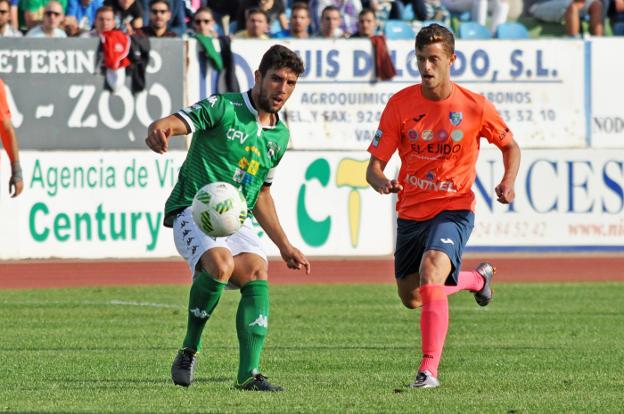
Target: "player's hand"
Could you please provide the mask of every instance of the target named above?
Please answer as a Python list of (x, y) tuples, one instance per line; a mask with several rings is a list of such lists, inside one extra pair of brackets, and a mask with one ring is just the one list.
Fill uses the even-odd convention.
[(162, 154), (168, 151), (168, 139), (171, 135), (173, 129), (169, 128), (167, 129), (155, 129), (149, 134), (145, 140), (147, 146), (153, 151)]
[(9, 192), (12, 198), (16, 197), (22, 192), (24, 183), (23, 184), (23, 179), (21, 166), (19, 160), (15, 160), (11, 165), (11, 176), (9, 180)]
[(9, 192), (12, 198), (14, 198), (21, 194), (23, 190), (23, 179), (19, 178), (14, 177), (16, 176), (11, 176), (10, 180), (9, 181)]
[(514, 186), (507, 183), (503, 181), (497, 186), (496, 186), (495, 190), (497, 197), (497, 201), (503, 204), (508, 204), (512, 203), (515, 198)]
[(393, 179), (394, 180), (387, 180), (380, 185), (373, 188), (378, 192), (381, 194), (384, 194), (397, 193), (403, 190), (403, 186), (399, 184), (397, 180)]
[(293, 269), (305, 269), (306, 275), (310, 274), (311, 267), (309, 262), (300, 250), (290, 245), (289, 247), (279, 252), (286, 263), (288, 268)]

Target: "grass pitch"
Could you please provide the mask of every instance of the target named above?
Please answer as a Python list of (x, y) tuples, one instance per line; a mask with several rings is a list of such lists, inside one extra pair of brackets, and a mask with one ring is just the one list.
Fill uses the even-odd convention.
[(419, 312), (402, 308), (392, 285), (273, 286), (269, 336), (263, 357), (263, 372), (288, 391), (274, 394), (242, 392), (232, 388), (237, 368), (238, 349), (234, 325), (239, 292), (226, 291), (204, 334), (204, 349), (198, 360), (195, 384), (188, 389), (172, 386), (169, 367), (185, 332), (188, 287), (177, 286), (0, 291), (0, 412), (109, 413), (416, 413), (470, 413), (621, 412), (624, 386), (624, 284), (613, 283), (571, 284), (497, 285), (495, 299), (489, 307), (479, 309), (471, 295), (463, 291), (450, 298), (451, 323), (440, 370), (441, 388), (430, 390), (408, 390), (401, 387), (412, 380), (419, 361)]

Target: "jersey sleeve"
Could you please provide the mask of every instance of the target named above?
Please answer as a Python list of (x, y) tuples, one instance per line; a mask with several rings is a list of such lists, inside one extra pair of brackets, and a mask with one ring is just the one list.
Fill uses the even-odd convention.
[(401, 140), (401, 124), (398, 111), (395, 107), (394, 102), (390, 101), (386, 106), (381, 116), (380, 122), (372, 141), (368, 148), (368, 152), (377, 158), (383, 161), (388, 161), (396, 150)]
[(213, 95), (208, 98), (201, 101), (189, 107), (183, 109), (175, 114), (186, 123), (191, 133), (201, 130), (211, 129), (220, 122), (224, 115), (226, 106), (224, 97), (217, 95)]
[(488, 142), (495, 145), (500, 148), (506, 145), (513, 136), (509, 128), (496, 110), (493, 104), (489, 100), (485, 99), (484, 102), (484, 107), (482, 124), (480, 132), (480, 136), (486, 138)]

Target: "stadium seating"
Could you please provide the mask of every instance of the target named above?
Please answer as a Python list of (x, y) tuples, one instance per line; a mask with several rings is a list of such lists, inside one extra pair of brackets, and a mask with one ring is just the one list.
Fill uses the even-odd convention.
[(496, 29), (496, 38), (503, 39), (527, 39), (530, 37), (528, 31), (526, 27), (520, 23), (516, 22), (507, 22), (498, 25)]
[(473, 21), (463, 22), (459, 25), (459, 37), (462, 39), (468, 39), (477, 40), (490, 39), (492, 38), (492, 34), (489, 29), (482, 25), (478, 23)]
[(407, 22), (399, 20), (387, 20), (384, 25), (384, 35), (387, 37), (385, 38), (394, 40), (399, 39), (408, 39), (413, 40), (415, 36), (415, 32), (411, 24)]

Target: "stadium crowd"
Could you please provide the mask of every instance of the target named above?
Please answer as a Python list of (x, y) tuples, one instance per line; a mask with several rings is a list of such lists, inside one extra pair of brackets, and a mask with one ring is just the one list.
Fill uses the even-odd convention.
[(452, 29), (461, 38), (482, 39), (492, 37), (517, 38), (530, 37), (550, 35), (584, 36), (624, 35), (624, 0), (302, 0), (0, 0), (0, 37), (92, 37), (115, 28), (129, 34), (156, 37), (184, 37), (199, 34), (212, 37), (227, 36), (234, 38), (358, 38), (381, 34), (389, 38), (413, 38), (416, 30), (430, 22), (438, 22)]

